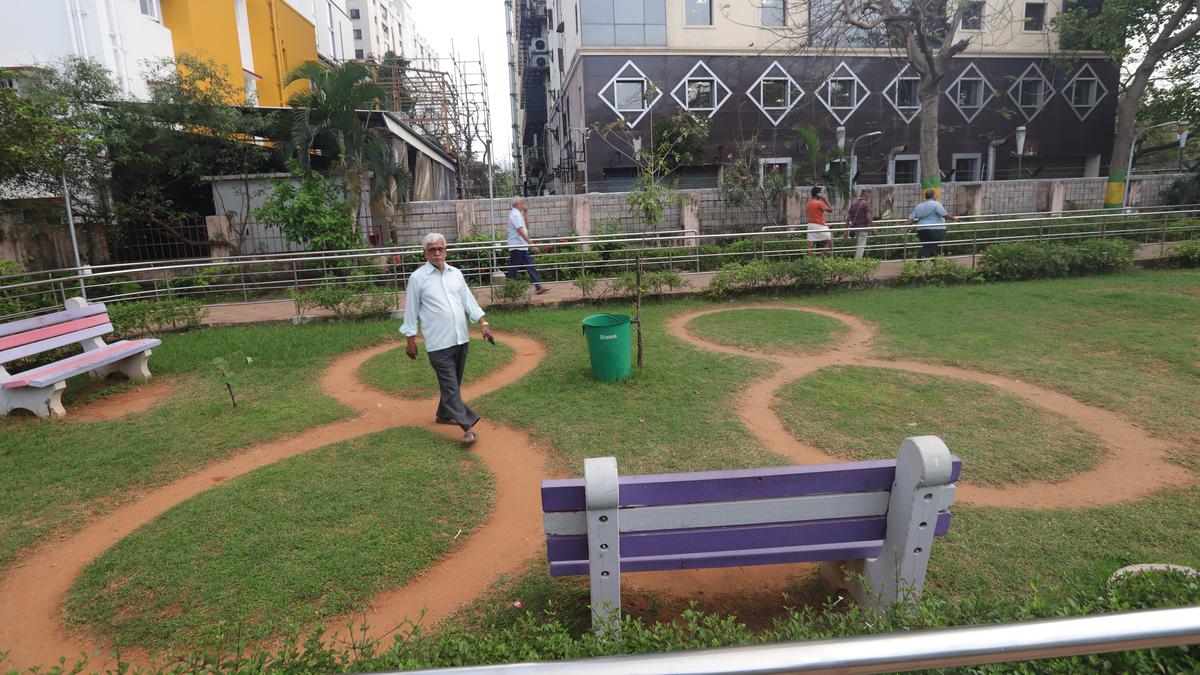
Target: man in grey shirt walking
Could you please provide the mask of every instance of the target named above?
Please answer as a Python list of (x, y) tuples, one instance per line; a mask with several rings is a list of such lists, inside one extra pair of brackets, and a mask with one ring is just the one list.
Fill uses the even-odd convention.
[(523, 268), (527, 270), (535, 288), (536, 295), (546, 293), (549, 289), (543, 288), (538, 277), (530, 252), (531, 241), (527, 232), (526, 220), (528, 212), (524, 197), (516, 197), (512, 202), (512, 208), (509, 215), (507, 229), (507, 244), (510, 251), (510, 264), (505, 272), (506, 278), (515, 279)]
[(955, 220), (954, 216), (950, 216), (942, 204), (935, 199), (935, 190), (929, 188), (924, 194), (926, 200), (916, 206), (910, 215), (907, 224), (911, 225), (915, 223), (918, 237), (922, 243), (917, 258), (930, 258), (937, 255), (940, 245), (946, 235), (946, 222)]

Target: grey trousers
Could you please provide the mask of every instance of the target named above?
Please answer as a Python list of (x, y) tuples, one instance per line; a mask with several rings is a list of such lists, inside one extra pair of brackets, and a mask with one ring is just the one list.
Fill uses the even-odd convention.
[(461, 345), (428, 352), (429, 361), (437, 376), (440, 393), (440, 399), (436, 414), (437, 418), (451, 420), (466, 431), (475, 425), (481, 417), (461, 399), (460, 389), (467, 359), (469, 342)]

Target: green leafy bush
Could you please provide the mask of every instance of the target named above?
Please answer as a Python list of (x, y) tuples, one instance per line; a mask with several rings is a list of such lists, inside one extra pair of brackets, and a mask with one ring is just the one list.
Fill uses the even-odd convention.
[(1115, 272), (1127, 269), (1132, 265), (1137, 243), (1118, 239), (1093, 239), (1073, 244), (1054, 242), (1021, 242), (997, 244), (986, 248), (980, 260), (980, 268), (987, 279), (998, 281), (1009, 281), (1059, 277), (1075, 274), (1090, 274)]
[(1189, 268), (1200, 267), (1200, 240), (1191, 240), (1178, 244), (1172, 248), (1168, 257), (1170, 264), (1176, 267), (1187, 267)]
[(735, 263), (724, 266), (711, 280), (707, 293), (713, 297), (724, 297), (728, 292), (770, 288), (826, 288), (837, 285), (860, 285), (867, 282), (878, 268), (880, 261), (866, 258), (860, 259), (836, 257), (809, 256), (796, 260), (755, 260), (745, 263)]
[(493, 300), (502, 304), (511, 305), (524, 303), (529, 301), (532, 286), (531, 281), (523, 277), (519, 277), (514, 279), (506, 279), (502, 285), (493, 287)]
[(306, 316), (307, 309), (317, 307), (331, 311), (338, 320), (373, 318), (381, 318), (389, 316), (394, 305), (394, 294), (389, 290), (377, 287), (357, 288), (347, 285), (330, 283), (312, 288), (311, 290), (298, 292), (293, 290), (289, 294), (296, 306), (298, 316)]
[(582, 272), (578, 276), (572, 283), (580, 292), (583, 299), (591, 299), (598, 288), (598, 278), (586, 272)]
[(149, 334), (168, 329), (197, 329), (208, 312), (198, 300), (178, 299), (121, 302), (107, 304), (107, 311), (113, 326), (115, 337), (126, 338)]
[(981, 282), (985, 279), (980, 271), (960, 265), (948, 258), (939, 256), (930, 259), (905, 262), (902, 268), (899, 280), (900, 285), (932, 285), (943, 286), (964, 283)]
[(299, 172), (299, 184), (283, 181), (276, 184), (270, 197), (252, 213), (254, 217), (268, 227), (280, 228), (289, 243), (304, 245), (315, 251), (345, 250), (360, 247), (363, 241), (356, 228), (353, 209), (355, 202), (346, 195), (342, 186), (314, 171), (304, 170)]

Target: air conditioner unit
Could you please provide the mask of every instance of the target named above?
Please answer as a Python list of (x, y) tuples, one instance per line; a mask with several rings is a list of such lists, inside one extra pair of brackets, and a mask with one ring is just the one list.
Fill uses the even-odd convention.
[(550, 65), (549, 54), (537, 54), (532, 57), (530, 61), (530, 67), (536, 69), (549, 69)]
[(535, 53), (542, 52), (547, 52), (549, 51), (547, 38), (538, 37), (533, 39), (531, 43), (530, 50)]

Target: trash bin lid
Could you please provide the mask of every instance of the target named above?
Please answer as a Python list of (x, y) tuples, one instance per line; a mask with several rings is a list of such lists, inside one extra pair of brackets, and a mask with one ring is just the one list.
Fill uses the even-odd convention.
[(631, 317), (623, 314), (615, 314), (602, 313), (590, 315), (583, 319), (583, 325), (596, 328), (603, 327), (613, 327), (622, 325), (631, 322)]

